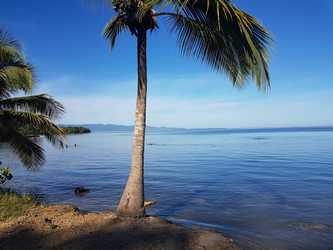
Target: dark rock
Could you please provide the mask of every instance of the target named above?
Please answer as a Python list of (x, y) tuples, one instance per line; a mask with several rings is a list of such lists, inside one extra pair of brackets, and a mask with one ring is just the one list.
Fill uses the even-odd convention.
[(90, 192), (90, 189), (83, 187), (76, 187), (74, 190), (75, 195), (80, 196), (82, 196)]

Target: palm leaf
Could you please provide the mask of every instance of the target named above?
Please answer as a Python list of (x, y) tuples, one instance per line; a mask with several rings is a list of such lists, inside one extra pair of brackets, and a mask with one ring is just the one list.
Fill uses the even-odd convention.
[(111, 49), (113, 49), (115, 45), (117, 37), (119, 34), (127, 29), (127, 24), (126, 26), (125, 19), (120, 15), (118, 15), (110, 20), (105, 27), (103, 32), (106, 39), (110, 40)]
[(50, 120), (56, 118), (64, 112), (64, 107), (57, 101), (45, 94), (26, 97), (9, 98), (11, 95), (20, 90), (27, 92), (32, 90), (34, 82), (34, 76), (32, 67), (26, 61), (17, 42), (9, 37), (8, 34), (0, 29), (0, 142), (5, 142), (9, 144), (24, 164), (29, 167), (34, 166), (41, 165), (44, 160), (43, 150), (36, 140), (24, 133), (31, 130), (34, 134), (42, 134), (53, 144), (59, 147), (63, 147), (64, 135), (63, 131)]
[(0, 47), (6, 46), (15, 48), (16, 50), (20, 51), (21, 49), (21, 47), (17, 40), (13, 39), (7, 32), (2, 29), (0, 29)]
[(21, 52), (21, 48), (19, 43), (15, 40), (10, 37), (8, 33), (0, 29), (0, 68), (4, 65), (5, 65), (7, 61), (22, 61), (24, 60), (24, 56)]
[(45, 94), (23, 97), (10, 98), (2, 100), (0, 100), (0, 109), (5, 109), (9, 110), (29, 112), (46, 115), (48, 117), (52, 119), (57, 118), (64, 112), (64, 108), (62, 104), (55, 100), (51, 97)]
[(15, 130), (8, 127), (5, 127), (0, 124), (0, 141), (8, 143), (11, 148), (17, 155), (25, 166), (29, 167), (34, 167), (42, 165), (45, 160), (44, 157), (44, 153), (42, 147), (31, 138), (26, 137), (28, 136), (23, 135)]
[(28, 92), (32, 90), (34, 81), (33, 73), (32, 68), (31, 66), (25, 64), (21, 64), (17, 63), (16, 65), (8, 65), (0, 69), (0, 97), (8, 97), (10, 94), (15, 92), (19, 90), (23, 90), (24, 92)]
[[(265, 89), (269, 88), (270, 84), (268, 69), (269, 54), (268, 49), (271, 40), (270, 36), (263, 27), (257, 22), (255, 18), (238, 9), (228, 1), (221, 0), (217, 1), (200, 0), (192, 1), (188, 0), (185, 4), (177, 6), (179, 10), (183, 13), (168, 15), (172, 22), (172, 29), (178, 33), (178, 40), (182, 53), (186, 55), (193, 55), (216, 70), (225, 72), (230, 76), (235, 86), (242, 87), (248, 78), (251, 77), (255, 80), (259, 89)], [(209, 8), (208, 3), (213, 7)]]
[(26, 62), (19, 45), (16, 41), (10, 38), (6, 32), (0, 30), (0, 98), (7, 97), (12, 93), (18, 90), (22, 90), (27, 92), (32, 90), (34, 77), (32, 67)]
[(63, 149), (64, 143), (64, 134), (63, 130), (50, 121), (48, 117), (44, 115), (40, 114), (36, 114), (28, 112), (19, 112), (8, 110), (2, 110), (0, 113), (0, 124), (6, 124), (6, 126), (16, 128), (30, 128), (38, 132), (43, 135), (53, 144)]

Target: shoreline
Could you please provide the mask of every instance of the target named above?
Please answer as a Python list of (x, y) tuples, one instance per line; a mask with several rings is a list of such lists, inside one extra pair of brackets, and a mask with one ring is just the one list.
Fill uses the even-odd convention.
[(239, 249), (232, 240), (213, 230), (201, 229), (181, 226), (156, 216), (147, 216), (143, 218), (126, 218), (117, 216), (114, 212), (101, 212), (97, 213), (83, 212), (71, 205), (38, 205), (28, 210), (20, 217), (0, 222), (0, 233), (1, 249), (195, 249), (208, 249), (235, 250)]

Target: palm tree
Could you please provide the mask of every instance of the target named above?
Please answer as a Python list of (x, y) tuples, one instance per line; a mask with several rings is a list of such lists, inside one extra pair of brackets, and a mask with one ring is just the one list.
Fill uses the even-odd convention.
[(262, 25), (252, 16), (241, 10), (228, 0), (113, 0), (111, 2), (116, 14), (107, 24), (104, 30), (104, 36), (111, 42), (111, 49), (115, 46), (117, 37), (121, 32), (128, 31), (137, 39), (138, 85), (136, 107), (136, 116), (131, 169), (126, 186), (118, 206), (117, 210), (120, 215), (139, 217), (144, 215), (144, 157), (146, 114), (147, 74), (147, 58), (146, 54), (147, 44), (147, 30), (154, 31), (158, 29), (158, 18), (166, 18), (171, 29), (178, 36), (177, 40), (183, 55), (192, 55), (204, 63), (208, 64), (213, 70), (226, 73), (235, 87), (242, 87), (251, 78), (255, 80), (258, 89), (268, 89), (270, 85), (268, 66), (269, 53), (268, 49), (271, 41), (270, 35)]
[(45, 94), (21, 97), (12, 97), (13, 94), (22, 91), (29, 94), (35, 84), (32, 67), (26, 61), (18, 43), (9, 37), (7, 33), (0, 29), (0, 142), (7, 143), (18, 156), (24, 165), (28, 167), (40, 166), (44, 160), (43, 148), (39, 144), (37, 138), (28, 135), (23, 132), (27, 130), (33, 133), (43, 134), (51, 143), (63, 148), (63, 131), (56, 125), (51, 120), (57, 118), (62, 114), (64, 110), (63, 106), (58, 102), (49, 96)]

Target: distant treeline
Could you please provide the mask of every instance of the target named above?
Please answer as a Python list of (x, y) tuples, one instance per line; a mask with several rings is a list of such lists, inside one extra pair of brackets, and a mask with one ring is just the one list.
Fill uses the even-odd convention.
[[(80, 126), (60, 126), (63, 130), (65, 134), (78, 134), (91, 133), (91, 130), (88, 128)], [(29, 136), (38, 136), (43, 135), (43, 132), (30, 127), (23, 127), (18, 130), (23, 134)]]
[(89, 128), (83, 127), (79, 126), (81, 127), (74, 127), (71, 126), (67, 127), (61, 127), (63, 130), (65, 134), (78, 134), (91, 133), (91, 130)]

